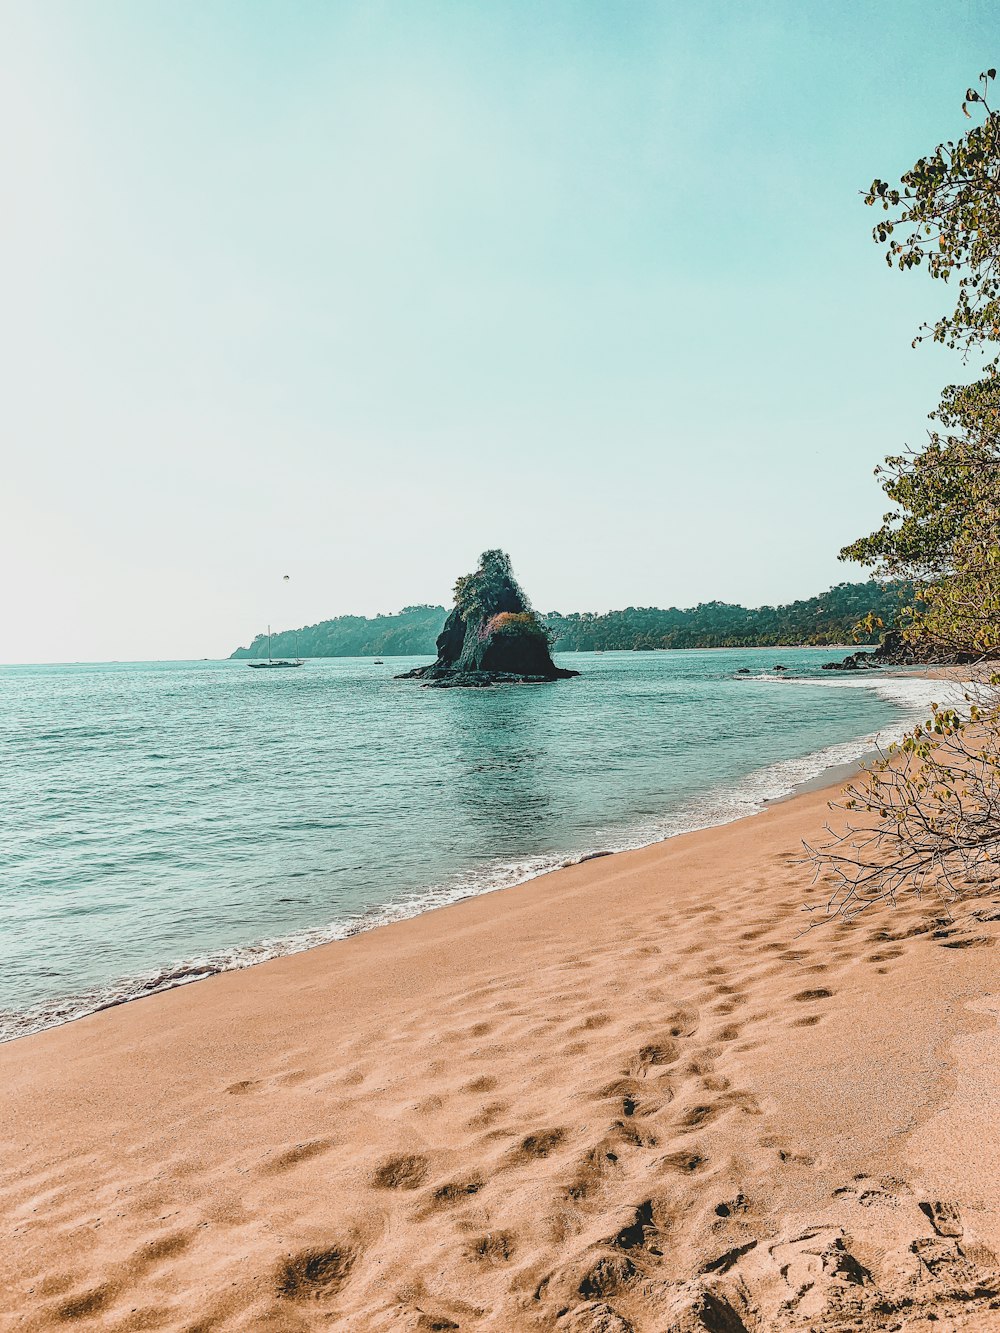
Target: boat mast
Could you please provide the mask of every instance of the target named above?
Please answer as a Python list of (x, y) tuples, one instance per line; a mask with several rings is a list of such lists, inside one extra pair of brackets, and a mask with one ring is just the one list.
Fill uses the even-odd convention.
[(268, 624), (268, 659), (269, 663), (272, 659), (271, 654), (271, 628)]

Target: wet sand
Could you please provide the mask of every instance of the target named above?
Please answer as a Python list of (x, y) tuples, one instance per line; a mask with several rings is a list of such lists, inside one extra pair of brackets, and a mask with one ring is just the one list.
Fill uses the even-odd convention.
[(929, 899), (807, 931), (803, 905), (824, 901), (800, 855), (827, 818), (828, 791), (808, 792), (740, 822), (593, 861), (311, 951), (140, 1001), (0, 1047), (1, 1202), (0, 1329), (219, 1330), (563, 1330), (567, 1333), (766, 1333), (771, 1330), (966, 1330), (1000, 1327), (1000, 990), (995, 975), (1000, 910), (980, 900), (953, 913)]

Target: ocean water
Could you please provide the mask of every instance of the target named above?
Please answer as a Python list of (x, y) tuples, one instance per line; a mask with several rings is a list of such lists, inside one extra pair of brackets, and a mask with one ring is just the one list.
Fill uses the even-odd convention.
[[(748, 814), (825, 768), (899, 735), (941, 687), (903, 677), (842, 677), (819, 671), (831, 649), (782, 649), (564, 655), (558, 660), (583, 672), (579, 679), (543, 686), (439, 691), (392, 679), (418, 659), (316, 659), (291, 672), (250, 671), (244, 661), (0, 667), (0, 1039), (6, 1039), (226, 968), (241, 966), (531, 877), (596, 850), (628, 848)], [(772, 674), (780, 661), (794, 680)]]

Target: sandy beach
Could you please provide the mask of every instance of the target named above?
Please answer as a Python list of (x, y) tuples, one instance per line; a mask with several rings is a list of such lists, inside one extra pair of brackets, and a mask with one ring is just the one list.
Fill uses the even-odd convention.
[(0, 1327), (197, 1330), (563, 1330), (567, 1333), (763, 1333), (767, 1330), (972, 1329), (1000, 1327), (1000, 1047), (995, 959), (1000, 910), (980, 901), (950, 913), (933, 900), (807, 931), (803, 904), (823, 902), (800, 850), (826, 820), (829, 790), (805, 793), (747, 820), (580, 865), (337, 943), (114, 1009), (0, 1048), (0, 1123), (3, 1127)]

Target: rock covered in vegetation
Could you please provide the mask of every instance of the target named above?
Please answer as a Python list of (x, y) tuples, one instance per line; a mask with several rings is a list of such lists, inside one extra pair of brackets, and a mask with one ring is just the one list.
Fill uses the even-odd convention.
[(550, 653), (550, 633), (533, 610), (511, 571), (509, 556), (501, 550), (484, 551), (475, 573), (461, 577), (455, 585), (455, 604), (436, 643), (438, 657), (433, 664), (403, 674), (399, 679), (418, 678), (435, 687), (484, 686), (505, 682), (540, 683), (575, 676), (580, 673), (556, 667)]
[(930, 644), (925, 647), (907, 642), (898, 631), (889, 631), (883, 637), (879, 645), (873, 651), (859, 651), (842, 660), (823, 664), (823, 669), (840, 671), (873, 670), (895, 666), (961, 665), (979, 660), (983, 654), (973, 652), (944, 649)]

